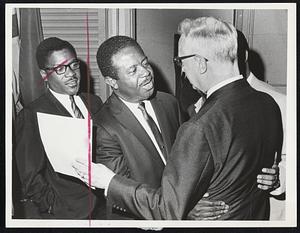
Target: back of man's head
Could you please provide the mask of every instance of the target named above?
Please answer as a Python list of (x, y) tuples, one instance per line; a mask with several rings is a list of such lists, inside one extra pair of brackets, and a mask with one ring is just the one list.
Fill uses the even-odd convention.
[(41, 41), (36, 50), (36, 57), (38, 65), (40, 69), (44, 69), (48, 61), (49, 56), (55, 51), (61, 51), (59, 50), (67, 49), (71, 52), (76, 56), (77, 56), (76, 52), (74, 48), (69, 42), (56, 37), (51, 37)]
[(179, 26), (178, 30), (181, 35), (183, 39), (188, 38), (194, 40), (196, 45), (201, 49), (205, 49), (206, 55), (210, 61), (210, 59), (221, 62), (233, 62), (237, 57), (237, 34), (236, 30), (232, 24), (216, 19), (212, 17), (201, 17), (196, 19), (186, 19), (181, 22)]
[(143, 51), (139, 44), (132, 38), (125, 36), (113, 36), (105, 41), (99, 46), (96, 57), (98, 66), (101, 72), (104, 77), (110, 77), (114, 79), (118, 79), (117, 71), (113, 65), (112, 58), (123, 49), (129, 47), (134, 47), (143, 52)]

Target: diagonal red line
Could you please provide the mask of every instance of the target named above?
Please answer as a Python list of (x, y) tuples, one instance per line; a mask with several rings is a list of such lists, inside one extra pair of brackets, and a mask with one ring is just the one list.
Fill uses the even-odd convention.
[[(42, 85), (43, 81), (47, 81), (49, 76), (54, 72), (56, 71), (52, 70), (48, 73), (47, 74), (44, 78), (43, 76), (39, 83), (39, 85)], [(63, 65), (68, 62), (68, 59), (65, 60), (59, 64), (58, 65), (58, 66)]]

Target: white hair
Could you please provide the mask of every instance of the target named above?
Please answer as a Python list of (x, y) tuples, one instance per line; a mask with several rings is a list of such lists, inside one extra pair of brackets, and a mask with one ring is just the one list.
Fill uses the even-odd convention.
[(210, 59), (212, 59), (224, 62), (225, 61), (229, 61), (233, 62), (237, 57), (237, 32), (235, 28), (232, 24), (216, 19), (212, 17), (201, 17), (196, 19), (186, 19), (181, 22), (179, 26), (178, 31), (183, 38), (189, 38), (193, 40), (200, 45), (206, 50), (209, 55)]

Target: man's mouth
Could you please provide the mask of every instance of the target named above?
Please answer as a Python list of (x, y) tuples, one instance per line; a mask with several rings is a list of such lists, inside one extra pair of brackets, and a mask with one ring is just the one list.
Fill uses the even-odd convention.
[(153, 84), (152, 79), (151, 77), (150, 79), (144, 82), (141, 86), (143, 89), (149, 90), (153, 88)]
[(68, 80), (70, 81), (66, 82), (66, 85), (72, 88), (73, 88), (77, 87), (78, 83), (78, 79), (71, 79), (73, 80)]

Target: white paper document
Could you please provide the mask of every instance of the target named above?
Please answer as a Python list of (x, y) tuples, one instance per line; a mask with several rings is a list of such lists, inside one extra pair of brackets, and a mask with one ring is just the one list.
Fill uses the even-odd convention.
[(72, 166), (72, 164), (75, 160), (75, 158), (82, 158), (88, 161), (89, 155), (92, 159), (92, 119), (89, 124), (87, 119), (81, 119), (48, 114), (38, 112), (37, 114), (39, 129), (42, 141), (48, 158), (53, 168), (57, 172), (76, 177), (77, 178), (79, 177)]

